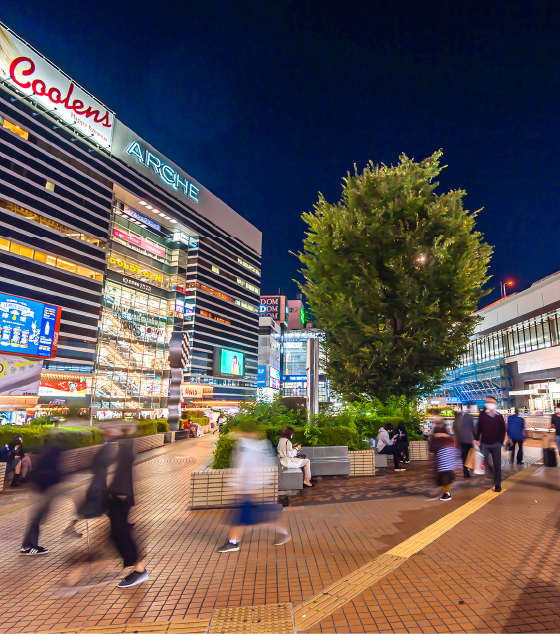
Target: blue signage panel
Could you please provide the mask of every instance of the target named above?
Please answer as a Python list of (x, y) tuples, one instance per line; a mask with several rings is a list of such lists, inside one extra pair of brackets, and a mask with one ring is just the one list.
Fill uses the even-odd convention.
[(0, 294), (0, 352), (34, 357), (49, 358), (55, 358), (57, 348), (60, 323), (61, 308), (55, 305), (51, 305), (12, 295)]
[(283, 375), (282, 379), (284, 383), (285, 382), (306, 382), (307, 380), (307, 376), (305, 375)]
[(158, 230), (156, 231), (161, 231), (161, 225), (157, 223), (151, 219), (141, 214), (129, 206), (125, 205), (124, 208), (124, 212), (130, 216), (152, 228)]
[(257, 373), (257, 387), (266, 387), (266, 366), (258, 366)]

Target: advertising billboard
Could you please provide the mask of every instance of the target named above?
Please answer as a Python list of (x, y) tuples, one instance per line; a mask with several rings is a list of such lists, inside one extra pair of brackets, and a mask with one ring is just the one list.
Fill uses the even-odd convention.
[(29, 100), (41, 105), (66, 123), (73, 126), (75, 130), (90, 138), (96, 143), (106, 148), (111, 146), (115, 118), (112, 112), (64, 73), (6, 27), (0, 24), (0, 79), (7, 79), (6, 84), (27, 96)]
[(51, 305), (12, 295), (0, 294), (0, 352), (30, 357), (55, 358), (56, 356), (60, 324), (61, 308), (55, 305)]
[(214, 348), (214, 374), (231, 377), (236, 376), (243, 377), (245, 370), (244, 364), (245, 362), (245, 354), (241, 352), (222, 348)]
[(279, 295), (280, 296), (261, 296), (260, 300), (259, 317), (270, 317), (280, 323), (288, 322), (289, 310), (286, 298), (287, 297)]
[(117, 229), (113, 229), (113, 236), (134, 244), (150, 252), (163, 258), (165, 258), (166, 254), (165, 250), (161, 248), (157, 247), (150, 243), (138, 237), (131, 235), (125, 233)]
[(7, 396), (37, 396), (43, 362), (34, 358), (20, 357), (4, 354), (0, 354), (0, 395)]
[(42, 380), (41, 379), (38, 392), (39, 396), (53, 396), (76, 397), (86, 396), (87, 385), (85, 381), (70, 381)]

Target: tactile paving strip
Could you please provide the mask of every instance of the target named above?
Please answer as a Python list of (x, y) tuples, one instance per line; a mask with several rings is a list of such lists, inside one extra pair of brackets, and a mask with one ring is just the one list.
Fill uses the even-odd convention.
[(295, 630), (291, 603), (281, 604), (247, 607), (215, 609), (208, 630), (208, 634), (294, 634)]
[(402, 564), (407, 558), (385, 553), (324, 590), (310, 599), (297, 606), (294, 610), (295, 623), (298, 630), (307, 629), (358, 595), (371, 585)]

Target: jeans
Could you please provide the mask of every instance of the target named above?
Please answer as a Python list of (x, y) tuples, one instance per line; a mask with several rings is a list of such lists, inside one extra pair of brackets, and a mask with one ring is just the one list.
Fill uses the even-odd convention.
[[(497, 443), (490, 445), (482, 445), (485, 463), (486, 468), (494, 472), (494, 483), (496, 487), (501, 486), (501, 452), (502, 444)], [(492, 463), (493, 467), (490, 467), (489, 458), (490, 454), (492, 457)]]
[(406, 443), (402, 443), (398, 442), (396, 446), (398, 451), (401, 455), (401, 457), (404, 461), (409, 462), (410, 460), (410, 454), (409, 445)]
[(386, 455), (392, 455), (394, 462), (394, 468), (397, 469), (399, 468), (399, 453), (397, 450), (396, 446), (392, 445), (387, 445), (378, 453)]
[(34, 513), (30, 522), (22, 543), (22, 548), (37, 548), (39, 539), (40, 528), (40, 524), (44, 522), (48, 515), (52, 501), (55, 496), (54, 486), (41, 493), (41, 500), (36, 511)]
[(523, 441), (511, 440), (512, 444), (511, 452), (512, 454), (511, 459), (512, 465), (515, 461), (515, 453), (516, 445), (518, 445), (517, 461), (517, 464), (520, 464), (523, 460)]
[(559, 454), (560, 454), (560, 436), (558, 435), (556, 435), (556, 441)]
[(467, 467), (465, 467), (465, 462), (467, 458), (469, 452), (472, 447), (472, 442), (470, 443), (461, 443), (461, 457), (463, 465), (463, 472), (465, 477), (469, 477), (470, 475), (469, 471)]

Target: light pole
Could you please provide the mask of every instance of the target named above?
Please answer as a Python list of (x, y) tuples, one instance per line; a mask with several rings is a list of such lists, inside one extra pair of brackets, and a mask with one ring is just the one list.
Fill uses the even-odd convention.
[(509, 286), (513, 286), (514, 282), (510, 280), (509, 280), (505, 282), (500, 282), (501, 294), (502, 299), (507, 297), (507, 287)]

